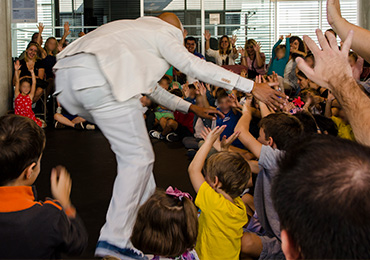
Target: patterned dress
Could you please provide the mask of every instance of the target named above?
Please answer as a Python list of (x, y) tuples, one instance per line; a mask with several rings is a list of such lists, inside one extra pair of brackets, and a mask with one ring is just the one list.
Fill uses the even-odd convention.
[(36, 117), (32, 109), (32, 101), (29, 95), (27, 95), (19, 94), (15, 100), (15, 114), (18, 115), (30, 118), (31, 119), (37, 123), (41, 128), (42, 126), (42, 122), (37, 118)]

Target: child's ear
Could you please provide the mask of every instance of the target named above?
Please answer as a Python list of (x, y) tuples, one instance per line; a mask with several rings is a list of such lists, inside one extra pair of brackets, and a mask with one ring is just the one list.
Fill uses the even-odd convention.
[(283, 229), (281, 232), (282, 249), (287, 260), (292, 260), (301, 259), (301, 255), (300, 251), (295, 242), (287, 231)]
[(216, 188), (220, 188), (218, 187), (220, 184), (219, 180), (217, 176), (215, 176), (214, 179), (214, 187)]
[(275, 148), (273, 147), (274, 145), (274, 141), (272, 137), (269, 137), (267, 141), (268, 141), (268, 144), (269, 146)]
[(36, 164), (34, 161), (32, 164), (25, 169), (24, 174), (25, 172), (24, 176), (26, 180), (27, 178), (27, 180), (31, 178), (33, 173), (34, 167), (35, 169)]

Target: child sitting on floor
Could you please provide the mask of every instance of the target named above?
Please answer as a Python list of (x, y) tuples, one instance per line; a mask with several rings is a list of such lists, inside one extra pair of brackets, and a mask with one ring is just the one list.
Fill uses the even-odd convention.
[(204, 143), (197, 153), (189, 167), (189, 173), (190, 179), (194, 188), (197, 193), (195, 204), (200, 208), (201, 212), (199, 219), (199, 233), (196, 246), (197, 253), (202, 260), (210, 260), (219, 259), (238, 260), (241, 248), (241, 240), (243, 233), (243, 227), (248, 221), (246, 207), (240, 197), (240, 196), (247, 187), (251, 172), (248, 164), (241, 155), (231, 152), (221, 152), (213, 155), (205, 162), (207, 156), (215, 141), (220, 138), (220, 134), (224, 130), (226, 126), (222, 126), (214, 129), (208, 134)]
[(37, 200), (35, 190), (33, 186), (40, 172), (41, 157), (45, 146), (45, 133), (31, 119), (15, 115), (8, 115), (0, 118), (0, 228), (0, 253), (2, 259), (51, 259), (60, 258), (62, 253), (76, 255), (82, 254), (87, 245), (87, 233), (70, 200), (70, 194), (72, 182), (68, 173), (64, 167), (59, 166), (51, 171), (51, 190), (55, 200), (48, 199), (43, 202)]
[(274, 113), (262, 118), (259, 124), (260, 128), (260, 132), (258, 140), (252, 136), (249, 131), (249, 127), (252, 117), (251, 101), (244, 104), (243, 115), (235, 128), (236, 131), (240, 131), (239, 139), (245, 146), (249, 150), (259, 159), (258, 164), (260, 170), (256, 182), (254, 193), (254, 204), (259, 222), (263, 228), (257, 234), (248, 232), (243, 235), (242, 244), (242, 252), (250, 257), (260, 257), (260, 259), (285, 259), (281, 248), (280, 225), (278, 217), (272, 203), (271, 192), (271, 185), (277, 169), (278, 160), (285, 150), (294, 144), (303, 135), (303, 126), (298, 119), (290, 115), (283, 113)]
[(165, 259), (188, 260), (200, 260), (193, 249), (195, 244), (198, 232), (198, 225), (197, 210), (193, 203), (190, 194), (169, 187), (166, 192), (158, 190), (143, 204), (139, 210), (135, 225), (132, 232), (131, 241), (136, 248), (148, 254), (153, 254), (148, 258), (154, 260)]
[(28, 68), (32, 77), (31, 81), (28, 77), (23, 77), (20, 81), (19, 74), (20, 76), (20, 71), (21, 66), (19, 60), (14, 63), (15, 75), (15, 102), (14, 100), (15, 108), (15, 114), (29, 118), (36, 122), (39, 127), (46, 127), (46, 124), (36, 117), (32, 109), (32, 101), (34, 97), (36, 89), (36, 78), (33, 67)]

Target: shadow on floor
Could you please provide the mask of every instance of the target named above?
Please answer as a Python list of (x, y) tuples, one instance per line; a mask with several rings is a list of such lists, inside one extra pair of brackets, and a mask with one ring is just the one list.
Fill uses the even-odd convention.
[[(71, 199), (76, 208), (78, 213), (83, 220), (89, 234), (89, 245), (86, 251), (80, 258), (93, 258), (96, 243), (99, 235), (100, 229), (105, 221), (105, 216), (111, 196), (113, 184), (116, 173), (116, 161), (108, 142), (100, 131), (78, 131), (71, 129), (56, 130), (54, 129), (46, 129), (46, 146), (41, 164), (41, 172), (35, 184), (38, 191), (38, 199), (42, 200), (46, 197), (51, 197), (50, 186), (50, 173), (52, 168), (58, 165), (64, 165), (70, 173), (73, 181)], [(189, 164), (189, 160), (186, 155), (186, 151), (181, 143), (167, 143), (157, 140), (152, 140), (156, 158), (154, 168), (154, 173), (156, 181), (158, 187), (164, 189), (171, 185), (195, 195), (187, 174), (187, 168)]]

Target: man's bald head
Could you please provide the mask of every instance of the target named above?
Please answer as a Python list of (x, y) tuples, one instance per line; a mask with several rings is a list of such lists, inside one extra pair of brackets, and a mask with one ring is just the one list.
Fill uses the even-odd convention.
[(174, 26), (184, 32), (182, 24), (178, 17), (173, 13), (167, 12), (161, 14), (157, 17), (164, 21)]

